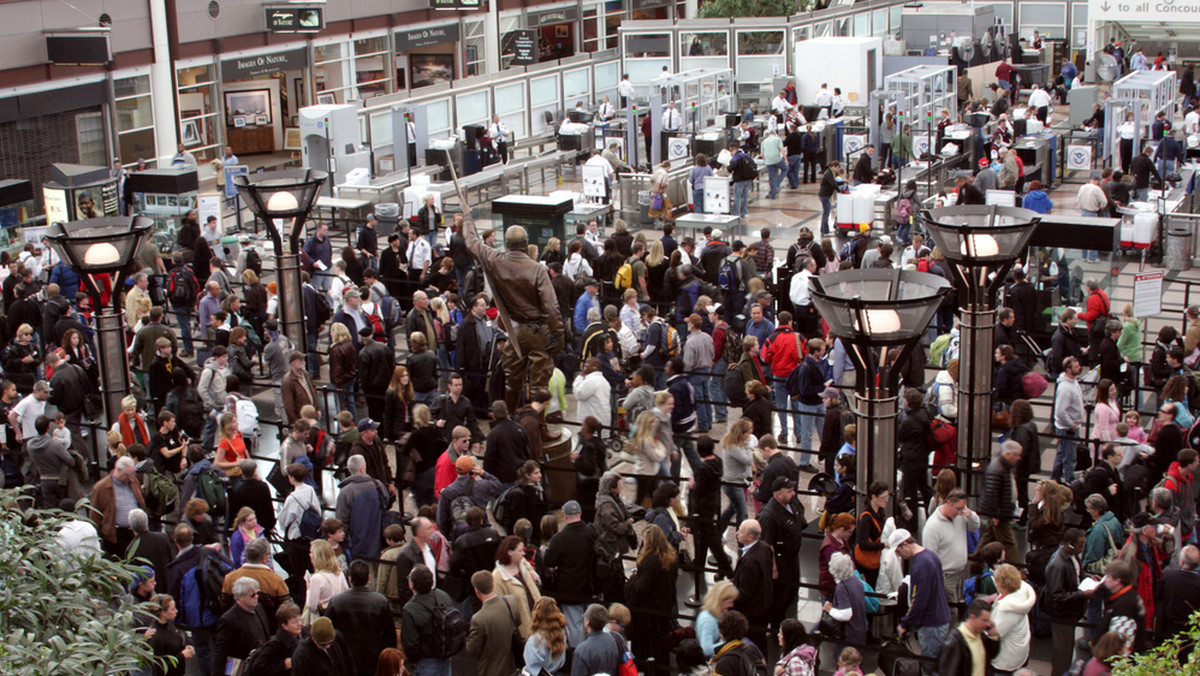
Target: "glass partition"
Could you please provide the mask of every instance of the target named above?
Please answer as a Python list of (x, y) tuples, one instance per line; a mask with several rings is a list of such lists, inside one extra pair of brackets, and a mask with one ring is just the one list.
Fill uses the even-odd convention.
[(768, 31), (737, 31), (738, 72), (740, 81), (748, 82), (765, 81), (775, 76), (786, 72), (785, 33), (782, 29)]
[(518, 139), (525, 136), (527, 128), (525, 82), (517, 82), (510, 84), (496, 86), (493, 92), (495, 113), (500, 116), (502, 122), (513, 132), (514, 138)]
[(866, 12), (861, 12), (854, 15), (853, 31), (855, 36), (867, 36), (871, 35), (871, 16)]
[[(561, 107), (559, 95), (559, 75), (555, 73), (546, 76), (531, 78), (529, 82), (529, 105), (531, 117), (530, 128), (532, 135), (548, 128), (553, 128), (553, 121), (557, 116)], [(547, 124), (546, 117), (547, 112), (551, 114), (551, 122)]]
[(663, 69), (673, 70), (673, 61), (671, 57), (672, 41), (670, 33), (624, 33), (624, 56), (625, 70), (629, 73), (631, 82), (636, 85), (644, 85), (662, 75)]
[(426, 121), (429, 138), (446, 138), (453, 135), (450, 102), (449, 97), (428, 102), (424, 106), (426, 117)]
[(118, 141), (118, 154), (123, 165), (136, 165), (139, 159), (144, 159), (151, 164), (156, 156), (156, 144), (153, 124), (153, 109), (149, 75), (137, 75), (130, 77), (113, 79), (114, 102)]
[(218, 101), (215, 68), (211, 63), (193, 67), (179, 68), (176, 73), (180, 127), (183, 132), (183, 143), (198, 161), (202, 163), (221, 156), (224, 126)]
[(879, 9), (872, 12), (872, 26), (871, 35), (877, 37), (882, 37), (886, 35), (888, 31), (888, 9)]
[(1019, 7), (1020, 11), (1020, 25), (1021, 35), (1031, 34), (1033, 30), (1037, 30), (1044, 37), (1050, 37), (1059, 38), (1064, 37), (1066, 22), (1066, 5), (1062, 3), (1038, 2), (1022, 2)]
[(456, 129), (467, 125), (473, 124), (486, 126), (491, 121), (490, 104), (490, 98), (486, 89), (482, 89), (474, 92), (457, 95), (455, 99), (456, 103), (457, 120)]
[(619, 104), (617, 89), (620, 77), (620, 63), (615, 61), (597, 64), (593, 68), (594, 87), (597, 100), (607, 95), (614, 104)]
[(697, 68), (729, 68), (729, 33), (725, 32), (679, 32), (680, 71), (685, 71)]
[(592, 90), (590, 82), (590, 68), (585, 67), (563, 72), (563, 89), (564, 99), (570, 108), (574, 107), (576, 100), (583, 98), (585, 105), (589, 105), (588, 98)]

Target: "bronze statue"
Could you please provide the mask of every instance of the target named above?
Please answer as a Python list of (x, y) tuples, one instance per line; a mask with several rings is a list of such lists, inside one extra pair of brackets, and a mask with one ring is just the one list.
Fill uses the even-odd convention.
[(464, 235), (468, 249), (479, 264), (490, 283), (499, 314), (499, 321), (510, 337), (502, 352), (501, 364), (505, 372), (505, 401), (511, 411), (515, 411), (519, 405), (523, 387), (527, 387), (526, 394), (548, 387), (554, 368), (553, 355), (564, 347), (564, 326), (547, 268), (528, 256), (528, 236), (525, 228), (519, 225), (510, 226), (505, 233), (505, 251), (501, 252), (485, 244), (476, 229), (473, 219), (468, 217), (464, 222)]

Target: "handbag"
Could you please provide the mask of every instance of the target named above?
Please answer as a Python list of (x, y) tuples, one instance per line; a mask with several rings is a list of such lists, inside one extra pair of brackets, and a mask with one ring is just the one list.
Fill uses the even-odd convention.
[(1011, 414), (1006, 410), (993, 411), (992, 418), (992, 430), (1007, 430), (1011, 429)]
[(506, 598), (504, 602), (508, 611), (513, 623), (513, 630), (510, 639), (510, 648), (515, 666), (519, 668), (525, 665), (524, 653), (525, 639), (521, 636), (519, 616), (514, 615), (512, 606)]
[(267, 479), (268, 484), (275, 488), (278, 495), (285, 496), (292, 491), (292, 487), (285, 474), (280, 468), (279, 463), (272, 463)]
[[(878, 550), (871, 551), (863, 549), (860, 545), (856, 545), (854, 553), (854, 559), (863, 569), (879, 570), (882, 551)], [(877, 530), (883, 531), (873, 514), (867, 512), (863, 515), (869, 517), (875, 524)]]
[(664, 205), (664, 197), (663, 193), (651, 193), (651, 208), (655, 210), (661, 210)]
[(623, 639), (619, 634), (611, 634), (617, 644), (619, 656), (618, 668), (616, 676), (638, 676), (638, 671), (632, 655)]
[(818, 626), (818, 631), (824, 641), (843, 642), (845, 639), (845, 623), (835, 620), (828, 611), (823, 611)]

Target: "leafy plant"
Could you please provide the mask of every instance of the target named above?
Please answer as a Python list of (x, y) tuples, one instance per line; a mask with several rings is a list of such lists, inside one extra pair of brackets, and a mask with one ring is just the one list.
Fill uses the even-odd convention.
[(699, 18), (765, 17), (786, 17), (801, 12), (807, 11), (814, 2), (810, 0), (707, 0), (699, 6), (698, 12)]
[(73, 516), (57, 510), (25, 510), (17, 503), (18, 490), (0, 490), (0, 588), (0, 675), (47, 675), (100, 676), (110, 674), (127, 674), (149, 665), (154, 658), (149, 645), (137, 632), (136, 608), (125, 596), (135, 574), (129, 565), (112, 562), (98, 555), (65, 555), (55, 538), (59, 527)]
[[(1113, 676), (1161, 676), (1169, 674), (1191, 675), (1200, 674), (1200, 652), (1194, 649), (1200, 642), (1200, 612), (1195, 612), (1191, 617), (1188, 629), (1184, 632), (1160, 643), (1146, 653), (1117, 658), (1112, 671)], [(1187, 656), (1181, 654), (1185, 649), (1192, 650)]]

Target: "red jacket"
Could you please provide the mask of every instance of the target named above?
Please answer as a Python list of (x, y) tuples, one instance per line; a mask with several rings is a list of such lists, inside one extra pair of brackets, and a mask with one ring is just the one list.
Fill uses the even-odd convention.
[(728, 325), (725, 321), (721, 320), (714, 326), (712, 334), (714, 347), (714, 353), (713, 366), (722, 359), (723, 355), (724, 345), (727, 334)]
[(1086, 310), (1078, 315), (1090, 326), (1098, 317), (1111, 315), (1111, 303), (1105, 291), (1101, 289), (1097, 289), (1088, 296), (1086, 304)]
[(777, 328), (773, 335), (761, 349), (760, 354), (761, 359), (770, 366), (771, 371), (776, 378), (786, 378), (795, 368), (805, 356), (807, 349), (790, 326), (782, 326)]
[(451, 461), (449, 457), (449, 450), (442, 453), (437, 459), (435, 467), (435, 499), (439, 498), (441, 490), (455, 481), (458, 475), (455, 462)]

